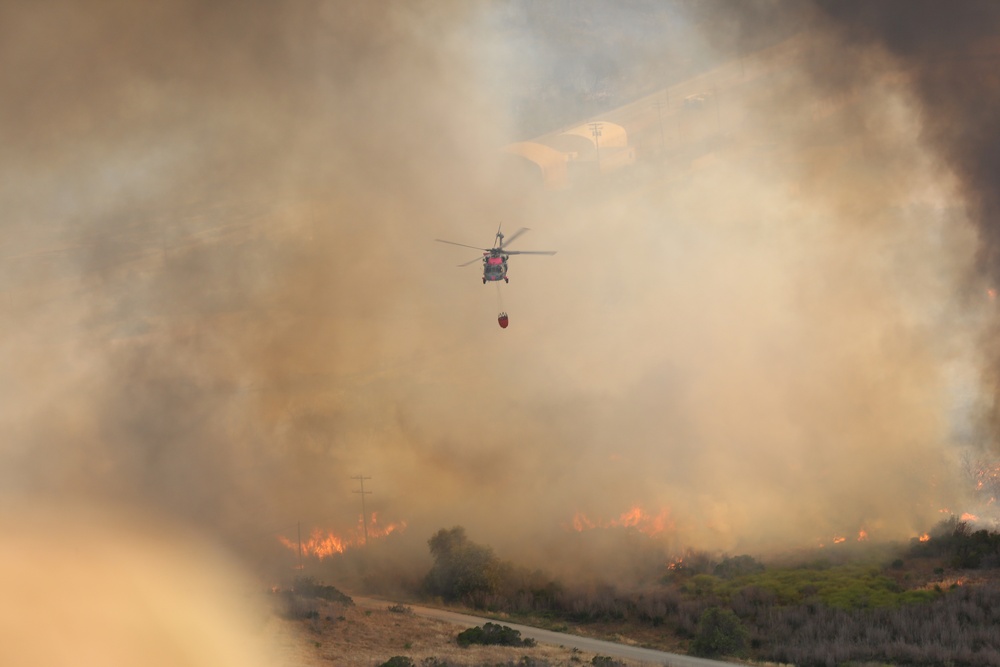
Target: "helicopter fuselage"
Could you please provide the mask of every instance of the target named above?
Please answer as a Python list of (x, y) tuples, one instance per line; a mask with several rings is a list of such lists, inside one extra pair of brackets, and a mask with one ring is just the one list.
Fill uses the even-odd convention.
[(486, 252), (483, 258), (483, 283), (503, 280), (508, 283), (507, 272), (508, 268), (507, 263), (508, 256), (497, 253)]

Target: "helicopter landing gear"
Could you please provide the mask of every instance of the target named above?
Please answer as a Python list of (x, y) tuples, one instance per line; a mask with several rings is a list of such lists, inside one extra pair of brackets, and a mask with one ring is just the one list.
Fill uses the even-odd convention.
[(504, 279), (505, 283), (509, 283), (509, 279), (506, 277), (504, 277)]
[(487, 281), (485, 277), (483, 277), (482, 280), (482, 281), (484, 285)]

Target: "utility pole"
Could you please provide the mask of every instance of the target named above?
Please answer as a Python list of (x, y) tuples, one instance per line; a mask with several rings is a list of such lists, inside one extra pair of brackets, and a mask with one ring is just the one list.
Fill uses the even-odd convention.
[(298, 548), (297, 552), (298, 562), (297, 569), (303, 569), (302, 560), (302, 551), (301, 528), (301, 522), (297, 522), (297, 528)]
[(358, 493), (361, 495), (362, 507), (362, 513), (364, 536), (364, 543), (367, 544), (368, 535), (367, 528), (367, 518), (365, 506), (365, 495), (372, 493), (369, 491), (364, 491), (364, 479), (371, 479), (371, 477), (367, 477), (360, 475), (351, 478), (360, 482), (360, 491), (353, 491), (353, 493)]
[(599, 174), (601, 171), (601, 164), (599, 146), (599, 138), (601, 135), (602, 123), (597, 122), (588, 123), (593, 137), (594, 136), (598, 170)]

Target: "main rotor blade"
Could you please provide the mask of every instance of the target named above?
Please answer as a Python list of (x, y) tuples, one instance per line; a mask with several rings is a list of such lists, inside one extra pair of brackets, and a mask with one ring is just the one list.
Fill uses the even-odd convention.
[(512, 251), (504, 250), (504, 254), (510, 255), (521, 254), (552, 255), (556, 254), (556, 251)]
[(489, 248), (483, 248), (455, 242), (445, 240), (441, 239), (435, 239), (435, 241), (453, 245), (475, 249), (485, 251), (489, 250)]
[(522, 227), (510, 236), (505, 236), (504, 240), (500, 247), (501, 249), (504, 248), (524, 233), (530, 228)]
[(467, 266), (476, 262), (482, 261), (482, 257), (478, 257), (474, 259), (459, 265), (456, 266), (461, 267)]

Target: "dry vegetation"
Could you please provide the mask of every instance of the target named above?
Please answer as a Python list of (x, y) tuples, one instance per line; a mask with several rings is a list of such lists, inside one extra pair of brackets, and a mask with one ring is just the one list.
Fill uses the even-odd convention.
[[(710, 657), (730, 656), (803, 665), (887, 663), (935, 666), (946, 663), (975, 667), (1000, 664), (996, 631), (1000, 607), (1000, 534), (974, 530), (954, 517), (941, 523), (925, 538), (908, 544), (862, 545), (833, 552), (802, 554), (787, 562), (766, 565), (747, 555), (721, 558), (702, 552), (690, 552), (639, 587), (567, 584), (499, 559), (489, 547), (469, 541), (461, 527), (441, 531), (429, 541), (435, 561), (421, 590), (410, 591), (413, 599), (437, 599), (499, 619), (672, 652)], [(408, 648), (415, 652), (411, 657), (465, 660), (456, 664), (591, 664), (593, 656), (570, 655), (551, 657), (523, 649), (508, 649), (497, 657), (468, 654), (457, 648), (452, 627), (438, 646), (452, 647), (453, 653), (425, 649), (423, 642), (406, 636), (386, 644), (395, 634), (383, 631), (381, 648), (393, 654)], [(318, 616), (312, 619), (318, 634), (324, 627)], [(525, 653), (537, 662), (517, 663)]]
[[(367, 609), (341, 603), (315, 600), (309, 604), (317, 613), (313, 618), (286, 619), (283, 607), (276, 608), (276, 612), (268, 621), (267, 632), (279, 648), (284, 664), (294, 667), (305, 667), (337, 665), (347, 667), (377, 667), (394, 656), (408, 656), (419, 666), (425, 659), (433, 658), (450, 666), (510, 665), (563, 666), (593, 664), (594, 654), (561, 647), (539, 644), (533, 647), (474, 646), (460, 648), (456, 641), (457, 634), (465, 628), (449, 623), (420, 617), (414, 614), (385, 609)], [(616, 661), (612, 664), (632, 667), (642, 664), (634, 661)]]

